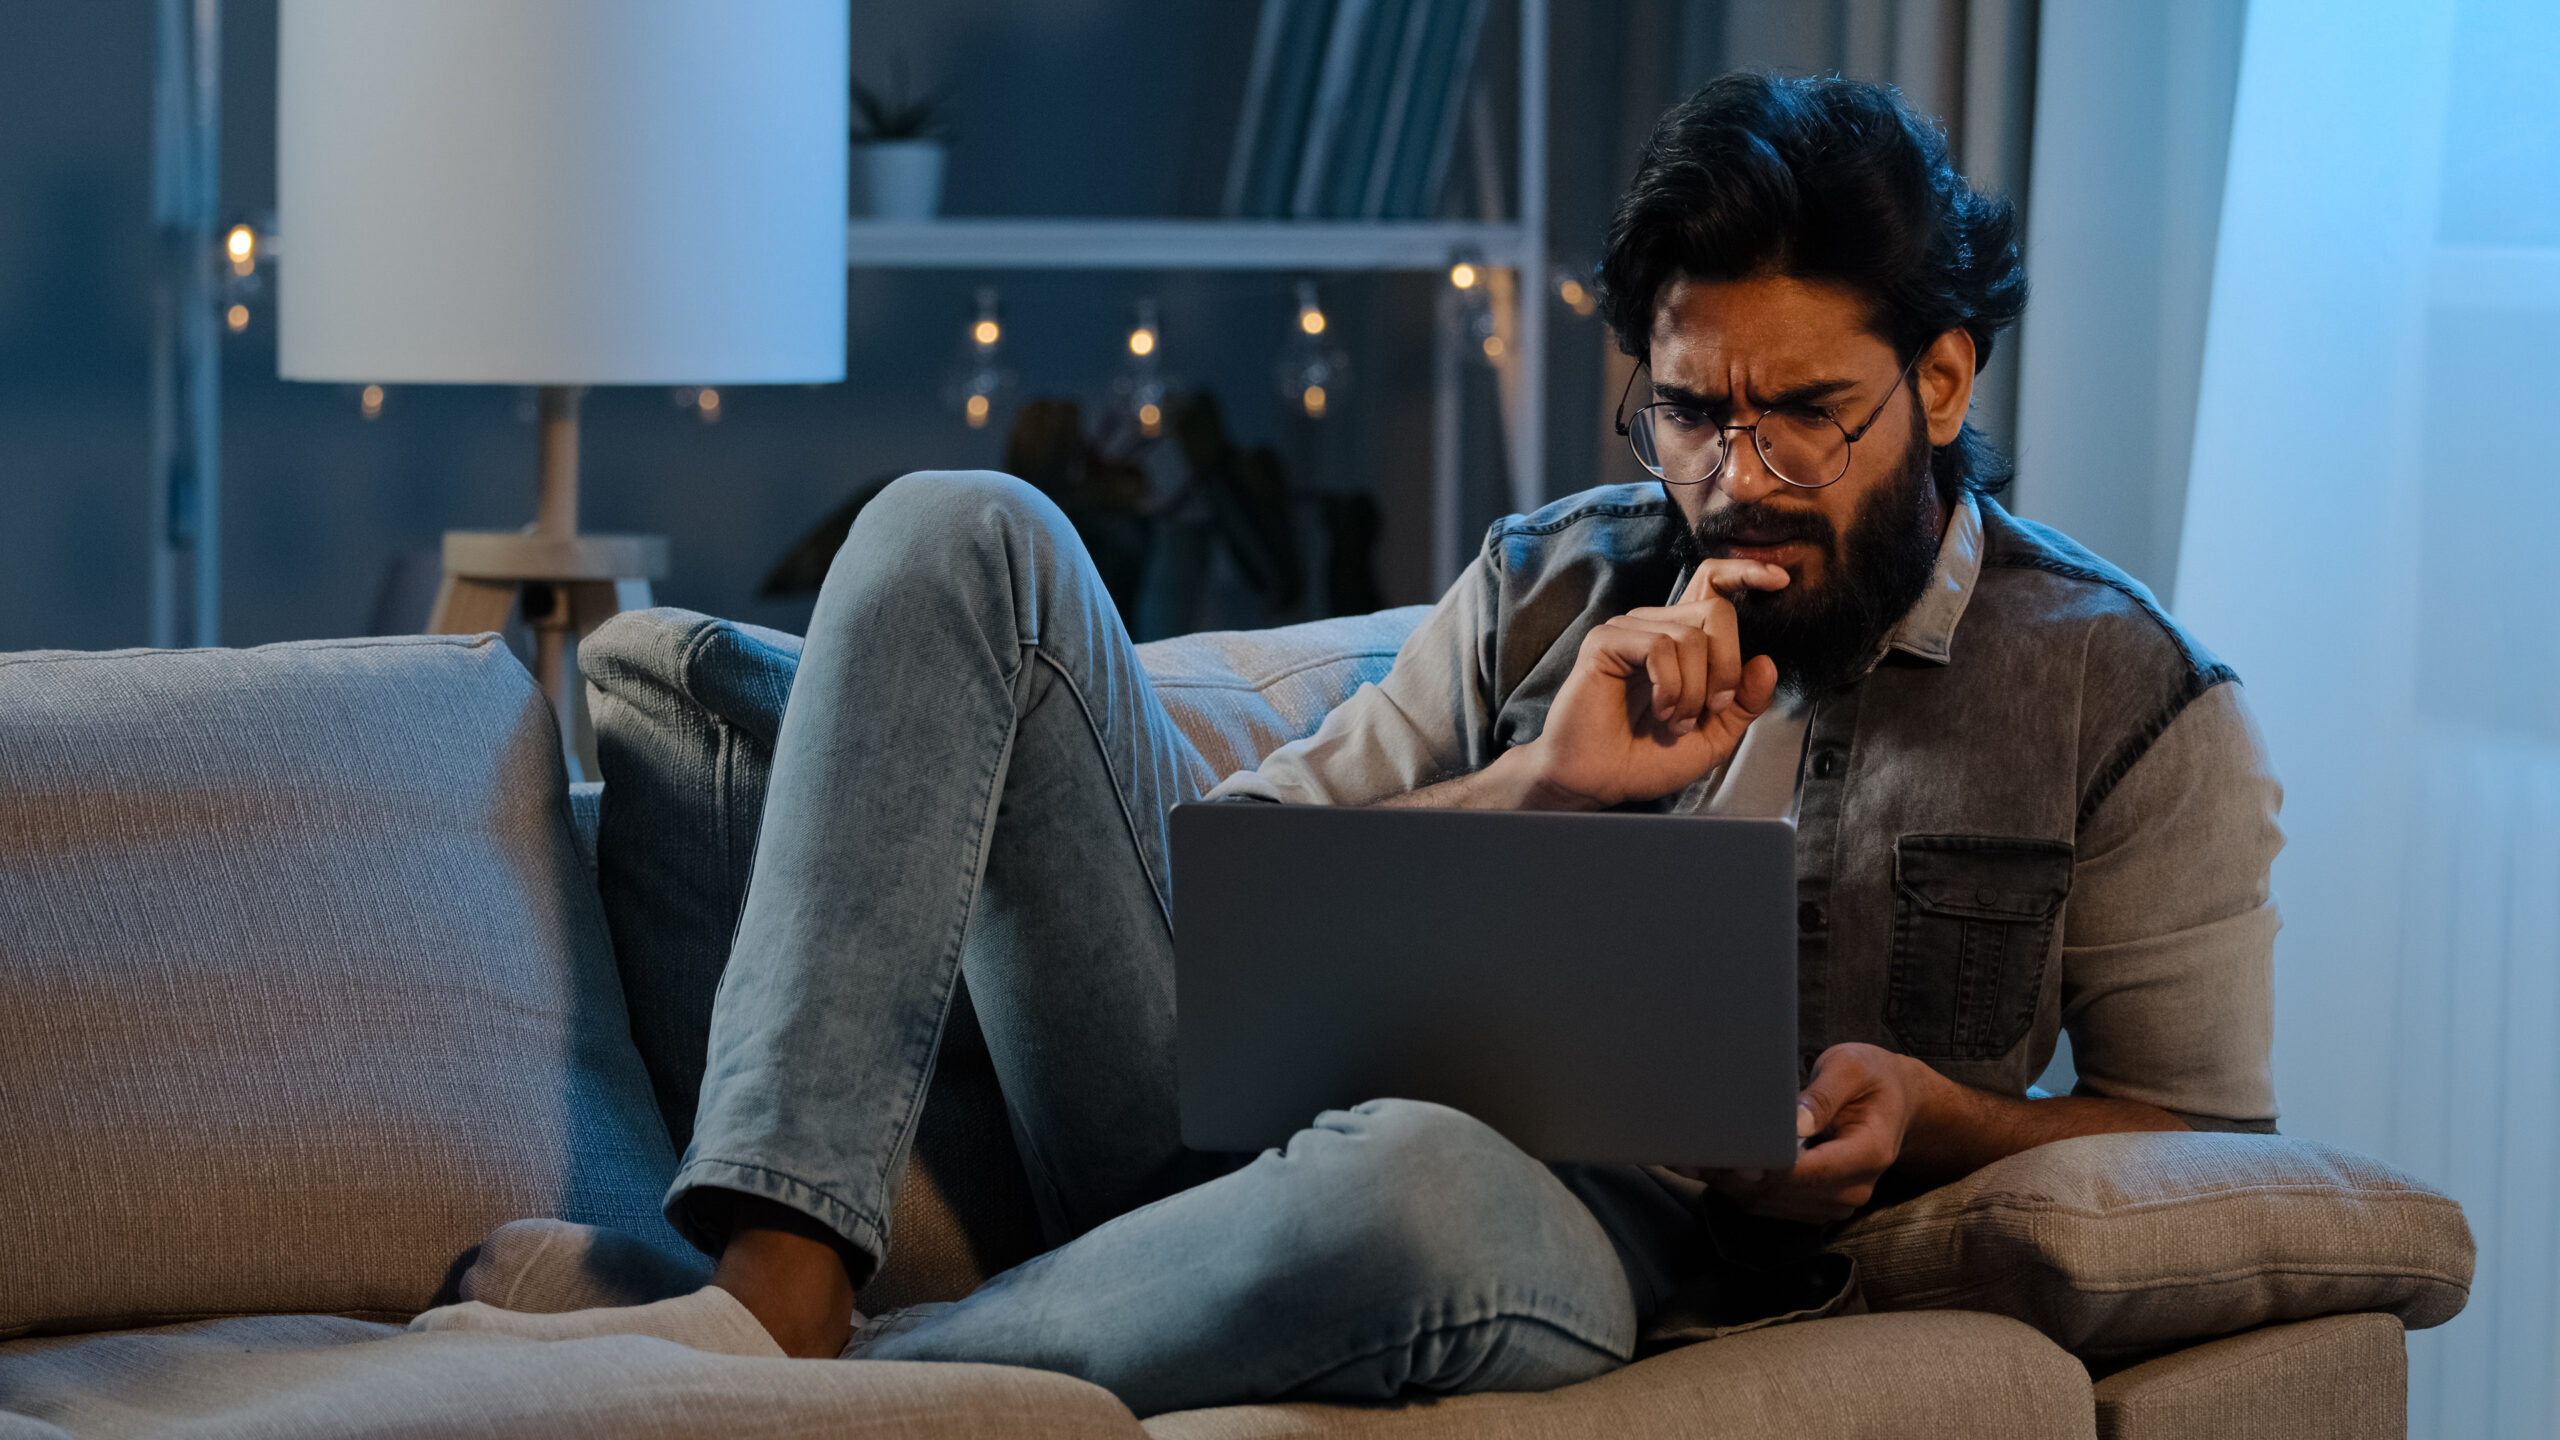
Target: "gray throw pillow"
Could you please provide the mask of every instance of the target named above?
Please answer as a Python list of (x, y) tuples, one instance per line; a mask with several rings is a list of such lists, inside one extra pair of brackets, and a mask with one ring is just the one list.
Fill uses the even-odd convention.
[(1947, 1186), (1850, 1222), (1833, 1242), (1858, 1262), (1864, 1298), (1876, 1310), (1955, 1308), (1993, 1312), (2024, 1321), (2075, 1353), (2095, 1357), (2133, 1355), (2284, 1321), (2351, 1312), (2388, 1312), (2413, 1329), (2441, 1324), (2463, 1309), (2475, 1260), (2472, 1240), (2458, 1203), (2400, 1171), (2334, 1147), (2285, 1136), (2155, 1132), (2081, 1137), (2027, 1150)]
[(202, 1315), (312, 1311), (401, 1318), (429, 1306), (458, 1257), (496, 1223), (536, 1214), (612, 1227), (676, 1254), (683, 1246), (657, 1212), (674, 1160), (629, 1037), (602, 917), (572, 840), (565, 777), (549, 712), (524, 669), (492, 636), (301, 643), (256, 649), (0, 655), (0, 1193), (0, 1336), (143, 1325)]

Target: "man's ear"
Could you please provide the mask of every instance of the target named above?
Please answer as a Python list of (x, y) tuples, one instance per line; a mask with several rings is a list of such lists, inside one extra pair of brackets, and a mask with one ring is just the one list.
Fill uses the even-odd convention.
[(1924, 353), (1915, 369), (1912, 383), (1926, 415), (1929, 442), (1935, 448), (1955, 441), (1967, 416), (1976, 369), (1976, 349), (1970, 332), (1959, 326), (1944, 332)]

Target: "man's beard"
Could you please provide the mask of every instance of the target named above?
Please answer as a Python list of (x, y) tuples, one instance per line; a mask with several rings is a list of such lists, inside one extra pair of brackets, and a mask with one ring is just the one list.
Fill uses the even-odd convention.
[(1821, 512), (1756, 502), (1732, 504), (1675, 533), (1670, 547), (1677, 562), (1692, 570), (1703, 559), (1728, 557), (1735, 546), (1803, 542), (1822, 551), (1821, 582), (1808, 590), (1796, 582), (1778, 591), (1746, 590), (1734, 597), (1742, 654), (1768, 654), (1778, 667), (1781, 696), (1793, 702), (1856, 680), (1876, 657), (1885, 637), (1927, 590), (1937, 564), (1937, 500), (1924, 424), (1916, 414), (1911, 442), (1897, 473), (1860, 504), (1844, 539)]

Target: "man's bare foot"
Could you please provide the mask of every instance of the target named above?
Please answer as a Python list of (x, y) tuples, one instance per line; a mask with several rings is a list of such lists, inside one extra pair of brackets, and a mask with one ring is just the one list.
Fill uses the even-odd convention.
[(832, 1235), (810, 1216), (768, 1200), (741, 1195), (734, 1204), (730, 1234), (710, 1283), (732, 1295), (761, 1323), (787, 1355), (796, 1358), (836, 1358), (850, 1341), (853, 1332), (855, 1293)]

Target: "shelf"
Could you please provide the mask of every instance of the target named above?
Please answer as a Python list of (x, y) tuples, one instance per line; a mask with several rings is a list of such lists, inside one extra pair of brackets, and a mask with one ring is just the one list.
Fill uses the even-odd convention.
[(848, 264), (857, 268), (1225, 270), (1229, 271), (1440, 270), (1462, 251), (1492, 265), (1516, 269), (1531, 246), (1521, 226), (1511, 223), (1186, 220), (950, 219), (923, 222), (858, 220), (848, 223)]

